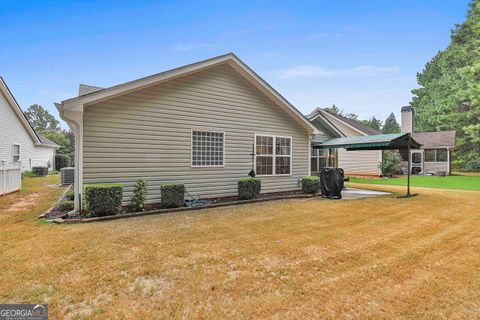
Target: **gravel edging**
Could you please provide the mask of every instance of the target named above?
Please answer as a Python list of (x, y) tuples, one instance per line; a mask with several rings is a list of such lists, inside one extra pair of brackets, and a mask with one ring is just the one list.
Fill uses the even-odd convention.
[(58, 218), (50, 220), (57, 224), (68, 224), (87, 223), (122, 219), (139, 217), (151, 215), (174, 213), (176, 212), (193, 211), (223, 207), (246, 204), (273, 201), (277, 200), (300, 199), (320, 197), (320, 195), (314, 195), (306, 194), (304, 195), (281, 196), (261, 199), (241, 200), (237, 201), (213, 204), (205, 206), (191, 207), (185, 207), (166, 209), (160, 209), (142, 212), (131, 213), (108, 216), (85, 218), (78, 218), (68, 219)]
[(73, 186), (72, 185), (68, 185), (70, 186), (64, 191), (56, 202), (46, 211), (38, 216), (38, 219), (41, 219), (46, 217), (56, 206), (59, 203), (64, 199), (67, 193)]

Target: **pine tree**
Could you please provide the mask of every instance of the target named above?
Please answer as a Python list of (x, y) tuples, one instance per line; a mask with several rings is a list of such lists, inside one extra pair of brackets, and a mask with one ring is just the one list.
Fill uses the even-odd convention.
[(385, 123), (382, 129), (382, 133), (387, 134), (395, 133), (399, 133), (401, 131), (400, 126), (397, 121), (393, 112), (386, 118)]

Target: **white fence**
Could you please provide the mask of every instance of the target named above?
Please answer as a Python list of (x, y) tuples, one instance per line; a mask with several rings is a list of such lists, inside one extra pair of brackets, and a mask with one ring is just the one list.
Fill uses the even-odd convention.
[(4, 164), (0, 163), (0, 196), (16, 191), (20, 190), (21, 186), (21, 166), (20, 162), (10, 164)]

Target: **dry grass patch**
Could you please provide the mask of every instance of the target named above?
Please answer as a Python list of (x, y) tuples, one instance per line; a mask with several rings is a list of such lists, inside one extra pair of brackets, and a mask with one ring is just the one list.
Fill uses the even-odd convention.
[[(480, 214), (480, 192), (422, 189), (419, 198), (397, 199), (393, 196), (347, 201), (321, 200), (291, 200), (206, 210), (165, 216), (154, 216), (81, 225), (42, 225), (34, 219), (40, 212), (38, 207), (2, 214), (0, 229), (2, 236), (0, 248), (0, 301), (5, 302), (48, 302), (52, 318), (125, 318), (294, 318), (476, 318), (480, 311)], [(403, 191), (403, 188), (381, 186), (382, 190)], [(21, 224), (15, 222), (20, 214), (25, 220)], [(52, 199), (53, 193), (41, 197)]]

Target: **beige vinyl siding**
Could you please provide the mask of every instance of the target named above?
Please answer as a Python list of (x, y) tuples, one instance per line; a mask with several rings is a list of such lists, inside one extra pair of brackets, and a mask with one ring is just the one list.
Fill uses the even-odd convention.
[[(262, 193), (298, 189), (297, 180), (308, 174), (308, 133), (299, 124), (261, 93), (229, 66), (223, 65), (105, 101), (85, 108), (84, 121), (84, 183), (99, 183), (116, 182), (125, 184), (125, 202), (130, 198), (133, 184), (138, 178), (147, 178), (149, 186), (148, 202), (160, 201), (160, 183), (174, 181), (185, 183), (189, 193), (195, 196), (208, 197), (236, 195), (238, 178), (246, 177), (251, 168), (251, 154), (255, 134), (268, 134), (292, 137), (293, 151), (292, 176), (262, 177)], [(224, 132), (225, 155), (224, 167), (206, 168), (191, 168), (191, 130), (202, 130)]]
[[(343, 148), (338, 148), (338, 168), (344, 168), (345, 174), (356, 175), (380, 175), (381, 172), (378, 166), (381, 159), (382, 151), (378, 150), (354, 151), (347, 151)], [(342, 122), (334, 117), (327, 114), (326, 117), (344, 134), (348, 137), (353, 136), (362, 136), (363, 134)]]
[(0, 162), (8, 163), (12, 162), (13, 150), (13, 144), (17, 144), (20, 145), (20, 159), (22, 172), (28, 170), (35, 166), (47, 166), (48, 162), (53, 167), (55, 150), (51, 147), (35, 145), (30, 135), (8, 101), (0, 90)]

